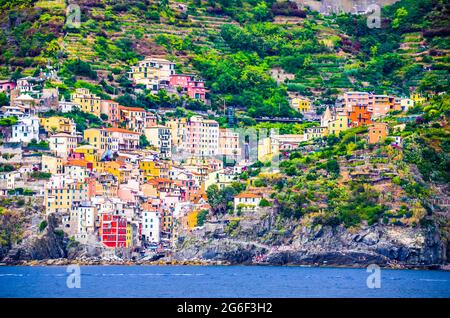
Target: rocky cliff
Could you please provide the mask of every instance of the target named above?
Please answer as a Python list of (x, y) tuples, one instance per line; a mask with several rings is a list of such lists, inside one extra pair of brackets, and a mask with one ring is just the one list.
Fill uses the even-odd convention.
[(66, 245), (67, 247), (67, 239), (62, 231), (58, 229), (59, 220), (53, 215), (49, 215), (47, 219), (48, 224), (42, 233), (25, 237), (20, 243), (13, 246), (8, 252), (2, 261), (3, 262), (9, 264), (17, 264), (24, 261), (63, 258), (67, 257)]
[(434, 268), (446, 262), (446, 244), (442, 241), (436, 228), (432, 225), (425, 227), (412, 227), (375, 225), (371, 226), (363, 225), (356, 229), (348, 229), (342, 226), (335, 227), (318, 225), (314, 227), (304, 226), (288, 220), (284, 226), (288, 229), (282, 233), (271, 227), (267, 217), (262, 217), (260, 221), (255, 223), (252, 227), (241, 225), (232, 233), (226, 233), (226, 222), (217, 222), (208, 224), (205, 228), (185, 235), (179, 239), (179, 244), (173, 256), (177, 260), (186, 259), (219, 260), (228, 262), (232, 264), (251, 264), (258, 263), (276, 265), (318, 265), (341, 266), (366, 266), (370, 264), (392, 267), (415, 267)]

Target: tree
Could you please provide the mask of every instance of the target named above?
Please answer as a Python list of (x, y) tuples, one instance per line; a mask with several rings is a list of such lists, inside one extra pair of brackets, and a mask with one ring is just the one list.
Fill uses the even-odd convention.
[(146, 147), (150, 146), (150, 144), (148, 140), (145, 135), (146, 134), (141, 134), (139, 138), (139, 143), (141, 148), (148, 148)]
[(201, 210), (197, 215), (197, 226), (203, 226), (209, 211), (207, 210)]
[(9, 99), (5, 92), (0, 92), (0, 106), (4, 106), (9, 104)]
[(408, 11), (403, 7), (401, 7), (397, 9), (394, 16), (396, 16), (395, 17), (392, 22), (392, 28), (396, 29), (400, 28), (399, 27), (408, 15)]

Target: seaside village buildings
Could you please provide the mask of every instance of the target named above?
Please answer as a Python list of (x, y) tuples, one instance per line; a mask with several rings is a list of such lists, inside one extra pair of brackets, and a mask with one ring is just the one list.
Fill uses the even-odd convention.
[[(112, 100), (104, 100), (87, 89), (78, 88), (72, 92), (70, 102), (59, 96), (57, 90), (40, 91), (35, 87), (39, 79), (24, 78), (16, 82), (0, 81), (0, 90), (7, 92), (11, 104), (0, 108), (0, 117), (17, 119), (9, 126), (1, 127), (2, 141), (0, 163), (8, 163), (21, 168), (0, 174), (0, 195), (8, 195), (26, 189), (43, 198), (46, 214), (54, 213), (61, 216), (65, 233), (82, 243), (96, 244), (106, 249), (121, 248), (144, 251), (159, 251), (171, 248), (179, 230), (189, 231), (197, 226), (196, 217), (200, 211), (209, 209), (206, 192), (209, 186), (216, 185), (221, 189), (239, 180), (239, 175), (254, 161), (273, 161), (278, 155), (298, 148), (302, 143), (332, 134), (336, 135), (352, 127), (364, 125), (369, 127), (368, 143), (382, 142), (388, 135), (387, 125), (379, 121), (391, 111), (405, 111), (419, 101), (420, 96), (401, 99), (396, 97), (358, 92), (346, 92), (340, 104), (332, 109), (328, 107), (320, 118), (320, 123), (305, 130), (303, 134), (279, 134), (274, 131), (261, 135), (253, 146), (237, 130), (221, 127), (217, 121), (200, 115), (178, 118), (171, 117), (164, 121), (155, 113), (139, 107), (126, 107)], [(141, 84), (153, 91), (164, 88), (205, 102), (206, 98), (204, 82), (189, 74), (176, 74), (174, 63), (163, 59), (147, 58), (131, 68), (129, 76), (136, 85)], [(261, 200), (268, 197), (267, 193), (248, 190), (234, 197), (234, 208), (243, 211), (257, 211)], [(75, 109), (103, 118), (105, 125), (78, 131), (76, 123), (64, 114)], [(311, 101), (299, 96), (292, 96), (291, 106), (306, 115), (316, 112)], [(59, 115), (43, 116), (49, 110), (53, 110)], [(145, 136), (149, 146), (141, 147)], [(45, 175), (41, 179), (36, 173)]]

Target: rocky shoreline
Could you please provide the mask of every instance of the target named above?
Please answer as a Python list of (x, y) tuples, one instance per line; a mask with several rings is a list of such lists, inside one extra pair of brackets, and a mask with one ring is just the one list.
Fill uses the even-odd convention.
[(60, 258), (58, 259), (30, 260), (13, 262), (14, 263), (0, 263), (0, 266), (66, 266), (70, 265), (91, 266), (109, 266), (113, 265), (134, 266), (144, 265), (163, 266), (211, 266), (232, 265), (225, 261), (196, 260), (187, 260), (183, 261), (177, 260), (165, 260), (147, 261), (119, 260), (90, 259), (75, 260), (71, 259)]
[[(221, 260), (202, 260), (198, 259), (194, 260), (162, 260), (162, 259), (154, 261), (142, 260), (116, 260), (94, 259), (71, 259), (60, 258), (58, 259), (30, 260), (24, 261), (19, 261), (12, 263), (0, 263), (0, 266), (66, 266), (70, 265), (91, 266), (112, 266), (116, 265), (125, 266), (230, 266), (234, 265), (251, 266), (275, 266), (298, 267), (323, 267), (346, 268), (367, 268), (356, 263), (354, 266), (338, 264), (287, 264), (281, 265), (264, 262), (245, 264), (233, 264), (229, 262)], [(423, 265), (419, 266), (415, 265), (393, 264), (386, 264), (379, 267), (389, 269), (429, 270), (443, 270), (450, 271), (450, 264), (442, 265)]]

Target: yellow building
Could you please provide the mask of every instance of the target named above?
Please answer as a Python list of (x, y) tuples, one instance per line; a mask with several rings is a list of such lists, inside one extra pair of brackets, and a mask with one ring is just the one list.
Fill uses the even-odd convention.
[(43, 154), (42, 157), (42, 170), (43, 172), (47, 172), (53, 174), (58, 174), (63, 173), (63, 160), (62, 158), (50, 155)]
[(66, 177), (61, 175), (60, 180), (56, 180), (52, 179), (47, 185), (45, 190), (44, 201), (45, 206), (47, 214), (51, 213), (64, 212), (68, 212), (71, 208), (74, 202), (86, 201), (88, 197), (88, 187), (82, 182), (77, 182), (65, 180), (62, 180)]
[(100, 118), (101, 110), (101, 101), (100, 97), (96, 95), (91, 93), (89, 89), (83, 88), (77, 88), (75, 92), (71, 96), (72, 102), (79, 105), (82, 111), (88, 113), (92, 114)]
[(291, 99), (291, 107), (295, 109), (301, 113), (309, 112), (311, 109), (311, 103), (309, 100), (296, 97)]
[(160, 177), (160, 165), (154, 161), (148, 160), (143, 160), (139, 162), (139, 167), (141, 174), (143, 177), (145, 181)]
[(187, 119), (183, 117), (184, 118), (179, 118), (167, 121), (165, 126), (169, 127), (171, 134), (171, 144), (177, 148), (182, 146), (182, 143), (184, 138), (186, 134), (186, 125)]
[(344, 115), (336, 115), (334, 119), (328, 122), (328, 130), (329, 134), (333, 134), (339, 137), (339, 133), (348, 129), (348, 117)]
[(132, 228), (130, 223), (127, 224), (126, 235), (126, 247), (131, 247), (132, 245)]
[(97, 150), (94, 145), (83, 145), (73, 149), (74, 153), (79, 153), (83, 154), (85, 160), (89, 162), (94, 164), (94, 168), (95, 167), (95, 163), (100, 160)]
[(117, 178), (120, 179), (120, 168), (121, 164), (119, 162), (115, 161), (108, 161), (104, 163), (105, 168), (105, 172), (106, 172), (113, 175)]
[(58, 116), (51, 116), (53, 117), (44, 118), (40, 118), (40, 124), (46, 132), (53, 133), (57, 133), (62, 132), (70, 134), (75, 134), (76, 130), (76, 126), (73, 120), (72, 119)]
[(422, 103), (426, 102), (426, 98), (421, 95), (422, 94), (415, 93), (410, 95), (410, 99), (414, 101), (414, 104), (424, 104)]
[(262, 162), (266, 161), (271, 159), (272, 151), (271, 138), (269, 137), (265, 137), (267, 138), (263, 138), (258, 141), (258, 160)]

